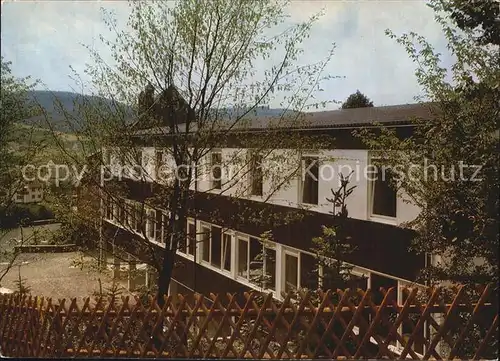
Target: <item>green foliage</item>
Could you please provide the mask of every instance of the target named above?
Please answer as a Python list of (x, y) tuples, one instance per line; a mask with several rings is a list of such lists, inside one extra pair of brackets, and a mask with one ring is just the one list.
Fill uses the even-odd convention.
[(484, 45), (489, 44), (500, 45), (500, 5), (498, 0), (443, 0), (441, 5), (450, 15), (453, 20), (460, 29), (473, 31), (478, 43)]
[(7, 229), (15, 228), (22, 224), (29, 224), (34, 221), (50, 219), (54, 219), (54, 214), (46, 205), (40, 204), (14, 204), (9, 207), (0, 208), (0, 228)]
[(352, 276), (351, 272), (354, 267), (346, 262), (346, 257), (355, 251), (355, 247), (349, 242), (349, 236), (346, 232), (345, 227), (345, 222), (348, 217), (348, 213), (346, 205), (346, 201), (348, 197), (354, 190), (356, 186), (349, 186), (349, 179), (352, 173), (347, 176), (340, 174), (341, 180), (339, 189), (335, 190), (331, 189), (332, 194), (332, 198), (327, 198), (328, 202), (332, 204), (333, 209), (331, 212), (332, 216), (332, 226), (323, 226), (323, 235), (312, 239), (314, 251), (318, 261), (318, 267), (317, 271), (320, 275), (319, 269), (322, 268), (321, 283), (323, 289), (331, 289), (344, 288), (348, 286)]
[(367, 96), (363, 94), (358, 90), (356, 92), (350, 95), (342, 105), (341, 108), (343, 109), (358, 108), (369, 107), (373, 107), (373, 103)]
[(29, 295), (31, 291), (31, 286), (27, 285), (26, 281), (28, 281), (24, 278), (22, 278), (21, 273), (21, 266), (19, 266), (18, 269), (18, 277), (14, 282), (16, 288), (15, 293), (16, 294), (20, 296), (22, 296)]
[[(89, 144), (83, 148), (85, 157), (97, 153), (98, 165), (103, 165), (106, 158), (98, 156), (102, 146), (113, 147), (113, 158), (123, 165), (136, 164), (143, 168), (156, 159), (138, 159), (142, 145), (149, 144), (162, 149), (164, 158), (172, 161), (172, 165), (179, 167), (180, 176), (161, 182), (162, 189), (143, 202), (171, 211), (171, 216), (164, 227), (167, 237), (172, 237), (172, 249), (166, 249), (163, 257), (158, 257), (157, 249), (148, 242), (141, 246), (153, 266), (160, 271), (159, 292), (165, 294), (173, 266), (177, 244), (186, 237), (186, 217), (190, 201), (189, 186), (196, 174), (182, 166), (196, 163), (201, 174), (207, 153), (228, 139), (228, 131), (247, 127), (249, 115), (263, 105), (276, 102), (281, 110), (269, 124), (288, 122), (296, 125), (305, 119), (303, 109), (324, 107), (326, 102), (311, 101), (313, 91), (320, 87), (320, 83), (333, 77), (322, 73), (333, 54), (333, 45), (322, 60), (312, 64), (303, 64), (304, 44), (314, 23), (321, 14), (316, 14), (304, 22), (288, 25), (286, 7), (288, 1), (205, 0), (172, 2), (131, 2), (131, 13), (126, 31), (119, 29), (113, 14), (104, 11), (104, 18), (112, 37), (101, 34), (100, 41), (111, 50), (112, 62), (103, 59), (94, 47), (87, 47), (94, 62), (89, 63), (85, 73), (92, 79), (96, 97), (114, 100), (110, 102), (84, 102), (77, 107), (81, 125), (75, 135)], [(262, 153), (262, 157), (281, 167), (270, 167), (275, 174), (262, 174), (272, 184), (270, 193), (262, 195), (265, 202), (300, 172), (300, 149), (316, 149), (318, 142), (309, 142), (302, 136), (276, 131), (272, 136), (244, 142)], [(249, 162), (244, 151), (239, 150), (224, 164), (238, 168), (235, 176), (222, 186), (221, 193), (234, 185), (234, 179), (249, 177), (245, 166)], [(262, 221), (262, 214), (251, 215), (246, 209), (234, 216), (234, 224), (251, 219)], [(127, 193), (111, 189), (109, 181), (105, 186), (97, 184), (103, 192), (117, 198)], [(272, 152), (286, 143), (295, 145), (287, 154)], [(237, 202), (235, 194), (248, 195), (248, 189), (235, 187), (232, 199)], [(81, 207), (78, 212), (83, 219), (94, 210)], [(67, 111), (67, 124), (73, 124), (74, 116)], [(133, 109), (133, 127), (130, 126), (129, 104)], [(136, 130), (148, 130), (139, 141)], [(68, 154), (68, 160), (82, 163), (81, 159)], [(218, 209), (209, 215), (217, 224)], [(136, 182), (142, 186), (149, 184), (144, 177)], [(268, 66), (263, 70), (255, 65), (262, 61)], [(66, 206), (70, 200), (62, 199)]]
[(415, 33), (404, 34), (399, 37), (388, 31), (389, 36), (397, 40), (406, 50), (417, 66), (416, 76), (425, 93), (434, 116), (429, 119), (417, 119), (414, 135), (407, 139), (400, 139), (394, 131), (384, 128), (379, 138), (367, 130), (360, 133), (368, 146), (380, 156), (378, 164), (390, 167), (397, 175), (395, 185), (422, 210), (415, 220), (406, 225), (419, 231), (412, 247), (418, 252), (433, 254), (435, 262), (422, 273), (422, 279), (437, 282), (445, 280), (460, 283), (482, 283), (498, 280), (498, 251), (499, 145), (498, 141), (500, 113), (500, 53), (496, 47), (480, 45), (471, 29), (459, 32), (445, 20), (446, 10), (441, 1), (432, 1), (431, 5), (449, 43), (448, 48), (456, 60), (450, 70), (441, 65), (440, 56), (424, 38)]
[(267, 251), (271, 248), (272, 240), (272, 231), (267, 231), (260, 235), (259, 241), (261, 244), (261, 250), (255, 257), (251, 262), (251, 267), (250, 281), (253, 283), (258, 285), (262, 290), (271, 288), (270, 285), (272, 278), (270, 274), (266, 272), (265, 265), (267, 263), (275, 264), (275, 257), (271, 253)]
[(0, 207), (9, 207), (12, 203), (12, 196), (20, 186), (21, 177), (20, 172), (20, 167), (32, 158), (37, 149), (36, 145), (32, 140), (28, 129), (23, 135), (28, 141), (28, 146), (16, 153), (13, 152), (9, 144), (17, 139), (14, 132), (14, 123), (32, 115), (36, 114), (34, 104), (30, 103), (27, 96), (28, 92), (35, 84), (28, 84), (29, 78), (17, 79), (12, 76), (10, 67), (11, 63), (4, 60), (3, 55), (1, 59), (0, 102), (0, 153), (2, 156), (0, 158)]

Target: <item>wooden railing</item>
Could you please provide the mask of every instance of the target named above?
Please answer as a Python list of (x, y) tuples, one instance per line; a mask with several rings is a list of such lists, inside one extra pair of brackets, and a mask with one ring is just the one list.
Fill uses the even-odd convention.
[(374, 303), (373, 291), (352, 290), (320, 292), (301, 292), (287, 295), (282, 303), (274, 300), (272, 296), (254, 292), (241, 295), (203, 295), (166, 297), (164, 307), (159, 307), (153, 299), (143, 302), (138, 298), (104, 299), (58, 300), (10, 295), (0, 295), (0, 347), (3, 356), (22, 357), (180, 357), (281, 359), (310, 358), (343, 359), (347, 358), (434, 359), (498, 359), (498, 312), (496, 295), (491, 285), (478, 290), (434, 288), (423, 290), (417, 288), (404, 290), (403, 304), (397, 304), (396, 289), (382, 290), (382, 302)]

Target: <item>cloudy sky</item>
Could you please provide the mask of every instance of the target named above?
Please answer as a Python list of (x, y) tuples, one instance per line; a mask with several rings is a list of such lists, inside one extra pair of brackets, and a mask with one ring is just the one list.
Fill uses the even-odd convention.
[[(315, 26), (306, 44), (306, 61), (314, 62), (323, 58), (332, 41), (336, 44), (335, 56), (325, 70), (327, 74), (342, 76), (346, 78), (332, 80), (324, 84), (325, 92), (319, 96), (324, 100), (343, 100), (351, 93), (358, 89), (370, 97), (376, 105), (388, 105), (414, 102), (414, 97), (421, 93), (414, 74), (415, 67), (402, 47), (384, 34), (385, 29), (390, 29), (397, 34), (414, 30), (424, 36), (441, 52), (446, 53), (446, 44), (439, 26), (434, 22), (432, 10), (426, 6), (425, 1), (417, 0), (384, 1), (374, 0), (343, 1), (337, 0), (320, 1), (316, 0), (292, 1), (288, 10), (292, 21), (306, 20), (312, 14), (324, 8), (325, 14)], [(113, 9), (121, 21), (125, 22), (129, 13), (129, 7), (126, 1), (22, 1), (6, 1), (2, 2), (1, 17), (1, 54), (7, 60), (12, 61), (13, 74), (19, 77), (29, 75), (42, 80), (46, 89), (71, 91), (75, 83), (70, 78), (70, 65), (82, 76), (86, 61), (91, 61), (88, 52), (81, 44), (100, 47), (97, 37), (100, 33), (109, 34), (102, 20), (101, 7)], [(445, 65), (452, 60), (445, 58)]]

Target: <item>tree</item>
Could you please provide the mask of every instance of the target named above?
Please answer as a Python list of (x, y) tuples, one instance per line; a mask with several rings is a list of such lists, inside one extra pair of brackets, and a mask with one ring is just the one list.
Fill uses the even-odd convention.
[(458, 27), (463, 30), (467, 30), (472, 32), (479, 44), (484, 45), (489, 44), (500, 45), (500, 7), (497, 0), (443, 0), (441, 5), (445, 11), (449, 13), (451, 17)]
[(389, 166), (396, 174), (394, 186), (402, 189), (421, 210), (416, 219), (407, 225), (418, 232), (412, 247), (420, 253), (432, 254), (434, 259), (422, 273), (422, 279), (432, 282), (475, 283), (498, 282), (498, 211), (499, 181), (498, 174), (499, 148), (498, 141), (500, 113), (500, 73), (498, 48), (480, 45), (471, 29), (456, 31), (456, 23), (450, 23), (444, 20), (445, 10), (451, 10), (439, 1), (432, 1), (431, 5), (449, 43), (448, 47), (456, 60), (450, 70), (442, 67), (439, 55), (423, 37), (415, 33), (404, 34), (398, 37), (388, 30), (389, 35), (405, 47), (411, 58), (418, 65), (416, 75), (424, 91), (434, 115), (431, 119), (416, 119), (415, 135), (408, 139), (401, 140), (394, 131), (383, 129), (380, 136), (376, 137), (368, 131), (362, 132), (364, 141), (380, 155), (379, 165)]
[[(114, 66), (103, 60), (99, 53), (89, 48), (95, 62), (87, 70), (100, 97), (111, 99), (113, 103), (105, 102), (80, 105), (80, 114), (83, 125), (77, 135), (86, 139), (95, 152), (102, 146), (112, 149), (112, 155), (103, 154), (98, 165), (109, 167), (109, 157), (124, 165), (135, 165), (131, 171), (139, 174), (136, 182), (155, 189), (153, 196), (139, 200), (140, 206), (136, 210), (122, 209), (127, 215), (134, 214), (141, 234), (147, 237), (144, 225), (147, 221), (145, 207), (168, 210), (168, 219), (164, 225), (168, 239), (163, 255), (159, 255), (154, 245), (146, 241), (136, 246), (150, 255), (150, 263), (159, 271), (158, 300), (161, 305), (170, 281), (177, 249), (186, 239), (186, 220), (195, 196), (189, 186), (199, 184), (195, 179), (208, 175), (216, 179), (210, 187), (213, 193), (232, 192), (232, 202), (238, 202), (238, 196), (249, 192), (249, 183), (236, 181), (249, 176), (248, 164), (265, 162), (275, 165), (262, 170), (262, 176), (271, 181), (271, 188), (262, 195), (264, 202), (296, 176), (301, 168), (300, 159), (301, 149), (314, 149), (322, 144), (317, 140), (288, 134), (280, 129), (283, 125), (300, 123), (305, 118), (302, 110), (324, 104), (308, 103), (311, 93), (321, 81), (331, 78), (321, 75), (332, 54), (331, 50), (324, 61), (308, 65), (297, 65), (301, 52), (300, 46), (319, 14), (306, 22), (289, 26), (285, 22), (285, 2), (209, 0), (177, 2), (133, 3), (129, 24), (132, 31), (118, 31), (113, 17), (105, 14), (110, 30), (115, 31), (116, 41), (101, 40), (112, 49)], [(284, 111), (266, 124), (276, 130), (271, 137), (244, 138), (249, 147), (254, 149), (251, 156), (239, 148), (223, 159), (211, 158), (219, 166), (212, 169), (205, 159), (222, 142), (228, 142), (235, 130), (244, 130), (252, 120), (250, 115), (253, 110), (278, 98)], [(123, 184), (111, 182), (92, 183), (99, 197), (119, 204), (124, 193)], [(242, 207), (242, 213), (234, 215), (233, 222), (253, 218), (259, 222), (286, 222), (280, 215), (256, 214)], [(158, 161), (171, 167), (166, 171), (159, 169), (160, 178), (152, 181), (147, 174)], [(143, 156), (140, 152), (138, 131), (142, 133), (142, 144), (152, 144), (159, 150)], [(135, 120), (131, 126), (125, 108), (134, 103)], [(268, 61), (263, 69), (257, 69), (255, 65), (261, 59)], [(232, 166), (233, 173), (226, 176), (222, 170)], [(215, 221), (221, 217), (215, 210), (211, 216)], [(139, 105), (134, 101), (140, 92)], [(284, 153), (276, 149), (290, 149)], [(72, 161), (82, 161), (73, 156)], [(112, 170), (106, 169), (105, 176)]]
[[(21, 168), (31, 160), (40, 149), (41, 145), (33, 140), (33, 130), (28, 127), (24, 128), (24, 132), (20, 134), (16, 131), (17, 122), (36, 114), (36, 110), (33, 104), (28, 99), (28, 91), (34, 87), (36, 83), (30, 83), (30, 77), (18, 79), (11, 74), (11, 63), (5, 60), (2, 55), (1, 61), (0, 102), (0, 222), (0, 255), (3, 265), (0, 271), (0, 282), (14, 265), (17, 255), (14, 251), (14, 241), (17, 246), (27, 241), (32, 237), (24, 237), (22, 231), (20, 242), (7, 239), (9, 230), (23, 225), (25, 220), (21, 219), (11, 222), (11, 214), (16, 211), (13, 197), (24, 185)], [(17, 142), (20, 136), (28, 139), (27, 145), (14, 151), (12, 145)]]
[[(332, 198), (327, 198), (327, 201), (332, 204), (332, 209), (333, 224), (330, 226), (323, 226), (323, 235), (318, 237), (313, 238), (313, 249), (318, 260), (318, 265), (317, 274), (320, 274), (322, 288), (334, 290), (339, 288), (343, 289), (349, 286), (350, 281), (352, 281), (352, 272), (353, 266), (345, 261), (354, 250), (355, 252), (355, 247), (349, 243), (349, 236), (346, 231), (345, 227), (348, 216), (346, 201), (348, 197), (354, 190), (355, 186), (349, 187), (349, 179), (352, 173), (347, 176), (340, 174), (340, 187), (336, 190), (331, 189), (332, 194)], [(321, 267), (323, 272), (318, 272)]]
[(341, 108), (344, 109), (358, 108), (367, 107), (373, 107), (373, 103), (368, 97), (363, 94), (358, 90), (356, 92), (350, 95), (342, 105)]
[[(28, 96), (28, 92), (35, 84), (28, 84), (29, 78), (16, 79), (12, 76), (10, 67), (11, 63), (4, 60), (2, 55), (1, 62), (1, 92), (0, 97), (1, 101), (0, 124), (0, 151), (2, 155), (0, 162), (0, 207), (5, 211), (13, 202), (12, 197), (21, 185), (20, 168), (24, 164), (32, 157), (37, 148), (35, 142), (29, 142), (29, 146), (25, 149), (14, 152), (11, 147), (11, 143), (16, 142), (16, 135), (14, 131), (16, 123), (35, 114), (34, 104), (30, 103)], [(32, 134), (27, 127), (26, 133), (21, 136), (30, 138)]]

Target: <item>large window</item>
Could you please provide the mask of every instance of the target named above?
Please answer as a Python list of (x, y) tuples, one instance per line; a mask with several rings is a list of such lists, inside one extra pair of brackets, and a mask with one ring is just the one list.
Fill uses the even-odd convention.
[(147, 238), (150, 240), (154, 240), (155, 238), (156, 229), (155, 224), (156, 218), (156, 214), (155, 210), (148, 210), (147, 213), (147, 225), (146, 230), (147, 228)]
[(238, 237), (238, 250), (237, 275), (246, 279), (248, 279), (248, 270), (249, 266), (248, 265), (249, 260), (248, 253), (249, 255), (248, 248), (248, 241), (244, 238), (242, 238)]
[(231, 242), (232, 238), (230, 234), (225, 233), (223, 234), (222, 243), (222, 251), (221, 249), (222, 258), (221, 262), (223, 270), (230, 271), (231, 271)]
[(275, 290), (276, 276), (276, 253), (275, 249), (270, 248), (266, 246), (264, 249), (264, 263), (263, 261), (264, 271), (263, 288), (268, 289)]
[(126, 217), (126, 211), (125, 209), (126, 205), (122, 200), (118, 205), (118, 221), (121, 226), (124, 226), (126, 222), (125, 215)]
[(194, 222), (192, 222), (188, 221), (187, 236), (187, 253), (194, 256), (196, 249), (196, 226)]
[(211, 170), (212, 188), (215, 189), (221, 189), (222, 181), (222, 170), (221, 168), (222, 156), (220, 151), (213, 151), (211, 154)]
[(113, 200), (111, 196), (107, 196), (105, 202), (105, 208), (106, 210), (105, 215), (106, 219), (111, 220), (112, 220), (113, 216)]
[(301, 277), (300, 278), (301, 288), (306, 288), (312, 290), (317, 290), (319, 286), (318, 263), (316, 257), (312, 255), (305, 253), (301, 252), (300, 257), (300, 273)]
[(168, 232), (168, 227), (170, 220), (170, 213), (168, 212), (162, 212), (162, 226), (163, 224), (162, 230), (161, 243), (166, 244), (167, 238), (171, 237), (170, 236), (170, 234)]
[(134, 154), (133, 152), (134, 159), (134, 163), (133, 165), (134, 169), (134, 173), (136, 177), (140, 177), (142, 173), (142, 150), (140, 149), (134, 149)]
[(319, 179), (319, 166), (317, 157), (302, 157), (302, 166), (301, 189), (301, 199), (302, 203), (311, 204), (318, 204), (318, 195), (319, 187), (318, 189)]
[(210, 250), (211, 248), (210, 257), (210, 262), (212, 266), (219, 268), (221, 268), (221, 234), (222, 236), (221, 228), (219, 227), (212, 226), (211, 229)]
[(250, 269), (249, 276), (249, 281), (260, 286), (262, 285), (263, 275), (263, 271), (264, 271), (263, 267), (262, 252), (263, 248), (262, 247), (262, 243), (256, 238), (251, 237), (249, 240), (249, 271)]
[(163, 151), (161, 150), (156, 149), (155, 152), (155, 171), (156, 179), (157, 181), (161, 179), (162, 177), (161, 168), (163, 164)]
[(384, 167), (377, 167), (377, 171), (375, 174), (371, 174), (369, 182), (370, 182), (371, 208), (371, 214), (373, 215), (389, 217), (396, 217), (396, 204), (397, 200), (396, 191), (392, 182), (393, 176), (390, 171)]
[(159, 210), (156, 211), (155, 220), (155, 240), (158, 242), (162, 243), (163, 241), (163, 213)]
[(237, 275), (251, 282), (259, 285), (262, 283), (263, 269), (263, 264), (262, 257), (259, 257), (262, 251), (262, 245), (258, 239), (251, 237), (247, 240), (246, 238), (238, 238), (238, 262)]
[(285, 265), (284, 286), (285, 292), (293, 291), (298, 289), (299, 285), (299, 267), (298, 256), (285, 252), (285, 258), (284, 256)]
[(129, 226), (131, 230), (135, 230), (136, 228), (136, 221), (137, 223), (135, 208), (135, 203), (129, 202), (126, 206), (128, 216), (128, 220)]
[(262, 160), (262, 155), (255, 150), (250, 151), (249, 162), (250, 172), (249, 176), (250, 180), (250, 195), (260, 196), (264, 195), (263, 194), (263, 183)]
[(201, 248), (202, 254), (202, 260), (206, 262), (210, 262), (210, 241), (211, 229), (207, 226), (202, 226), (201, 229), (201, 235), (202, 250)]
[(136, 204), (135, 202), (135, 231), (142, 233), (145, 229), (145, 220), (143, 216), (143, 208), (141, 204), (137, 202)]

